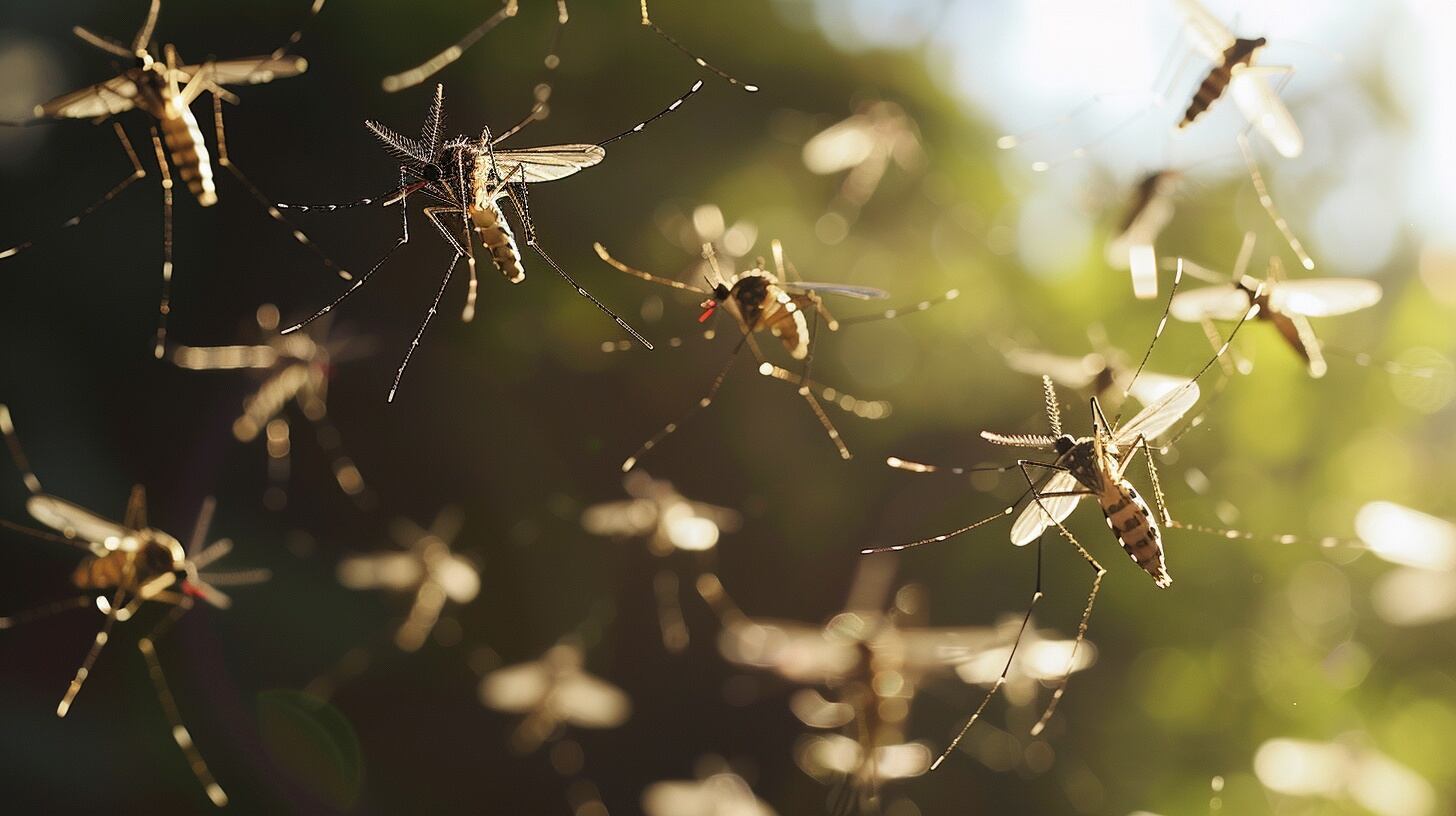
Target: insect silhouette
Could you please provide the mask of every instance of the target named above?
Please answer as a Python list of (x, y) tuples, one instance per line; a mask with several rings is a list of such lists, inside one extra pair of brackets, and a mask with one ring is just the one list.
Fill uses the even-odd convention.
[(846, 173), (830, 210), (851, 221), (874, 194), (892, 162), (907, 172), (914, 172), (924, 165), (925, 158), (916, 123), (898, 104), (884, 100), (872, 100), (860, 104), (854, 114), (816, 134), (806, 142), (802, 150), (802, 159), (808, 171), (820, 175)]
[(171, 359), (179, 367), (192, 370), (253, 370), (263, 377), (258, 386), (243, 402), (242, 414), (232, 423), (233, 436), (244, 445), (262, 436), (266, 438), (270, 484), (264, 496), (265, 506), (277, 510), (286, 506), (292, 436), (286, 410), (291, 401), (315, 428), (319, 444), (330, 458), (335, 481), (343, 493), (361, 502), (367, 498), (366, 485), (359, 470), (342, 448), (339, 433), (327, 417), (327, 387), (337, 365), (368, 353), (361, 341), (339, 335), (327, 319), (313, 323), (307, 331), (286, 336), (276, 334), (280, 315), (273, 304), (265, 304), (256, 311), (257, 326), (266, 338), (262, 344), (202, 347), (180, 345), (172, 348)]
[(598, 729), (614, 728), (626, 722), (631, 712), (630, 700), (623, 691), (614, 685), (585, 671), (583, 651), (579, 645), (570, 641), (564, 641), (552, 647), (538, 660), (509, 666), (490, 672), (482, 680), (478, 691), (483, 705), (499, 711), (526, 715), (512, 736), (512, 745), (521, 753), (532, 751), (561, 732), (565, 726)]
[(447, 602), (467, 604), (479, 594), (480, 584), (477, 566), (468, 559), (451, 552), (451, 546), (462, 526), (463, 516), (456, 508), (441, 510), (428, 531), (407, 520), (397, 519), (391, 526), (391, 533), (403, 550), (347, 557), (340, 562), (337, 571), (339, 582), (349, 589), (364, 590), (380, 589), (391, 592), (413, 594), (413, 600), (406, 617), (395, 632), (394, 643), (403, 652), (416, 652), (433, 631)]
[[(320, 262), (347, 280), (351, 275), (323, 254), (304, 233), (290, 223), (240, 170), (228, 152), (221, 102), (239, 102), (226, 86), (261, 84), (301, 74), (307, 69), (307, 60), (287, 53), (301, 39), (302, 27), (294, 32), (284, 45), (267, 55), (183, 65), (174, 44), (163, 45), (158, 59), (152, 37), (160, 10), (160, 0), (151, 0), (147, 16), (129, 46), (77, 26), (73, 31), (82, 41), (133, 65), (110, 79), (35, 106), (33, 122), (63, 119), (91, 119), (99, 122), (137, 108), (151, 117), (151, 138), (163, 190), (163, 244), (162, 287), (153, 353), (160, 360), (165, 350), (167, 318), (172, 309), (171, 288), (173, 273), (173, 177), (168, 161), (201, 207), (212, 207), (218, 200), (213, 165), (198, 121), (190, 106), (204, 91), (212, 96), (218, 165), (226, 169), (270, 217), (288, 229), (294, 239), (315, 253)], [(59, 232), (75, 226), (148, 173), (121, 124), (113, 122), (113, 129), (131, 165), (132, 173), (93, 203), (60, 225)], [(15, 256), (35, 244), (35, 238), (0, 252), (0, 259)], [(325, 0), (314, 0), (304, 23), (320, 12)]]
[(57, 716), (66, 717), (118, 622), (130, 621), (145, 603), (170, 606), (170, 611), (136, 643), (148, 666), (148, 674), (176, 742), (189, 767), (215, 806), (226, 806), (228, 797), (211, 773), (184, 724), (157, 655), (155, 645), (198, 600), (222, 610), (230, 606), (231, 598), (216, 586), (259, 583), (268, 579), (268, 571), (203, 572), (231, 551), (232, 543), (227, 539), (205, 544), (215, 503), (210, 498), (202, 507), (193, 536), (185, 549), (175, 537), (147, 525), (145, 490), (139, 485), (133, 488), (123, 521), (115, 522), (70, 502), (44, 492), (21, 447), (8, 408), (0, 404), (0, 429), (31, 496), (26, 503), (31, 517), (55, 533), (35, 530), (1, 520), (0, 525), (39, 539), (72, 546), (85, 554), (70, 580), (79, 595), (0, 618), (0, 629), (7, 629), (57, 613), (94, 605), (104, 616), (103, 624), (57, 707)]
[[(939, 303), (955, 299), (960, 293), (953, 289), (936, 298), (920, 302), (911, 307), (838, 320), (826, 308), (821, 295), (835, 295), (860, 300), (887, 299), (888, 293), (878, 288), (838, 284), (805, 282), (789, 278), (793, 267), (785, 262), (782, 246), (776, 239), (772, 244), (776, 273), (768, 270), (762, 260), (752, 268), (726, 277), (717, 265), (712, 244), (704, 244), (704, 256), (713, 272), (705, 287), (666, 278), (627, 265), (613, 257), (600, 242), (593, 245), (600, 259), (620, 271), (646, 281), (703, 296), (698, 323), (706, 323), (721, 309), (732, 316), (742, 336), (704, 396), (679, 419), (665, 426), (623, 462), (622, 471), (630, 471), (646, 453), (678, 429), (684, 420), (711, 403), (745, 345), (760, 363), (760, 373), (795, 384), (843, 460), (852, 456), (815, 394), (815, 384), (810, 377), (813, 341), (821, 318), (832, 332), (849, 324), (894, 318), (922, 311)], [(796, 374), (768, 362), (753, 336), (761, 331), (778, 339), (793, 360), (805, 363), (801, 374)], [(858, 401), (845, 395), (850, 405)]]
[[(652, 478), (640, 469), (624, 477), (624, 489), (634, 498), (589, 506), (582, 512), (581, 523), (586, 531), (595, 535), (623, 538), (644, 538), (653, 556), (664, 559), (679, 551), (697, 555), (700, 570), (711, 568), (711, 556), (722, 531), (737, 531), (742, 519), (736, 511), (686, 499), (667, 481)], [(679, 654), (689, 645), (690, 635), (682, 612), (678, 574), (665, 565), (654, 575), (653, 584), (658, 603), (658, 617), (664, 648)]]
[(1210, 337), (1217, 337), (1212, 321), (1236, 320), (1253, 305), (1259, 305), (1258, 319), (1274, 326), (1285, 341), (1304, 362), (1311, 377), (1322, 378), (1328, 369), (1321, 344), (1308, 318), (1340, 315), (1371, 307), (1381, 300), (1382, 290), (1377, 282), (1355, 278), (1324, 278), (1297, 280), (1285, 280), (1279, 258), (1271, 255), (1266, 279), (1261, 281), (1245, 274), (1252, 249), (1252, 241), (1246, 238), (1230, 280), (1195, 265), (1188, 266), (1190, 273), (1217, 285), (1177, 293), (1171, 302), (1170, 313), (1175, 319), (1202, 324)]
[[(1111, 533), (1128, 555), (1161, 588), (1172, 586), (1162, 546), (1162, 528), (1214, 530), (1176, 523), (1167, 511), (1151, 452), (1151, 443), (1173, 428), (1199, 400), (1198, 380), (1226, 353), (1240, 328), (1260, 311), (1257, 303), (1248, 306), (1226, 340), (1195, 375), (1140, 411), (1124, 424), (1108, 420), (1097, 397), (1091, 398), (1091, 435), (1079, 438), (1063, 432), (1060, 407), (1051, 376), (1043, 376), (1045, 403), (1051, 434), (981, 432), (981, 437), (992, 444), (1047, 450), (1055, 454), (1051, 461), (1020, 459), (1013, 465), (1000, 467), (950, 468), (890, 457), (887, 465), (916, 473), (1020, 472), (1028, 487), (1022, 496), (1031, 498), (1012, 526), (1009, 538), (1016, 547), (1038, 542), (1038, 562), (1036, 582), (1026, 620), (1042, 596), (1040, 544), (1044, 531), (1054, 526), (1093, 570), (1095, 575), (1075, 638), (1076, 645), (1085, 639), (1090, 616), (1106, 570), (1063, 524), (1082, 498), (1091, 495), (1097, 502)], [(1021, 498), (998, 513), (951, 532), (910, 543), (862, 550), (864, 554), (902, 550), (947, 540), (1014, 513)], [(1159, 511), (1158, 519), (1125, 475), (1140, 450), (1144, 455)], [(994, 686), (934, 764), (938, 766), (956, 748), (999, 688)], [(1031, 734), (1036, 735), (1044, 729), (1066, 689), (1070, 673), (1066, 671)], [(1166, 308), (1142, 361), (1144, 365), (1169, 319)], [(1180, 264), (1171, 289), (1175, 296), (1183, 272)], [(1215, 531), (1234, 537), (1248, 536), (1234, 531)]]
[[(651, 117), (610, 138), (596, 144), (567, 144), (499, 151), (495, 147), (534, 120), (535, 112), (497, 137), (487, 127), (478, 139), (463, 136), (445, 141), (443, 127), (443, 85), (437, 85), (419, 139), (409, 138), (373, 121), (365, 124), (401, 162), (399, 187), (383, 196), (334, 205), (277, 205), (282, 208), (331, 211), (358, 206), (401, 206), (402, 234), (383, 256), (342, 294), (308, 318), (282, 331), (286, 336), (327, 314), (364, 285), (395, 251), (409, 241), (408, 197), (417, 193), (442, 203), (424, 208), (424, 214), (455, 252), (432, 303), (397, 371), (387, 399), (392, 402), (404, 372), (438, 307), (455, 269), (462, 257), (467, 261), (469, 281), (462, 321), (474, 318), (477, 292), (473, 232), (489, 252), (493, 264), (510, 283), (520, 283), (526, 277), (519, 245), (501, 203), (509, 202), (522, 226), (526, 243), (564, 280), (638, 342), (650, 349), (653, 345), (569, 275), (540, 245), (529, 208), (527, 188), (530, 184), (562, 179), (603, 161), (607, 144), (644, 129), (648, 124), (676, 110), (703, 86), (700, 79), (684, 94)], [(441, 219), (448, 216), (460, 220), (459, 233)]]

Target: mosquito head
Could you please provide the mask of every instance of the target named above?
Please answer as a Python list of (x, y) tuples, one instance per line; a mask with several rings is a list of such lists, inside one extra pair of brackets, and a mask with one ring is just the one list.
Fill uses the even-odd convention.
[(698, 323), (703, 323), (710, 319), (721, 304), (729, 298), (730, 290), (728, 286), (721, 282), (714, 284), (709, 279), (712, 297), (702, 302), (700, 306), (703, 310), (698, 319)]
[(1075, 446), (1076, 442), (1072, 436), (1067, 434), (1061, 434), (1054, 439), (1054, 446), (1056, 453), (1060, 456), (1067, 454)]

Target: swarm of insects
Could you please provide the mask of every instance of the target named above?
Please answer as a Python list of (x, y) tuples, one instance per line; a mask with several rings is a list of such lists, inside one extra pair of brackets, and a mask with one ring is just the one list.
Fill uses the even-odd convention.
[(147, 525), (145, 490), (139, 485), (133, 489), (123, 521), (115, 522), (70, 502), (44, 492), (19, 443), (8, 408), (0, 404), (0, 429), (31, 496), (26, 506), (33, 519), (55, 532), (43, 532), (0, 520), (0, 525), (42, 540), (69, 545), (86, 554), (70, 578), (79, 595), (0, 618), (0, 629), (7, 629), (57, 613), (94, 605), (104, 616), (102, 626), (57, 707), (57, 716), (66, 717), (118, 622), (130, 621), (146, 603), (170, 607), (170, 611), (136, 643), (148, 666), (148, 674), (179, 749), (212, 803), (221, 808), (229, 799), (211, 773), (186, 728), (159, 661), (154, 644), (199, 600), (218, 609), (229, 608), (232, 599), (216, 586), (255, 584), (269, 579), (268, 571), (203, 572), (231, 551), (232, 541), (225, 539), (206, 544), (213, 508), (211, 499), (203, 505), (191, 540), (185, 548), (175, 537)]
[[(200, 206), (211, 207), (219, 200), (211, 160), (192, 104), (204, 91), (212, 96), (219, 166), (225, 167), (249, 194), (300, 243), (310, 248), (323, 264), (347, 280), (351, 276), (321, 253), (305, 234), (289, 223), (229, 157), (223, 122), (222, 101), (239, 102), (226, 86), (259, 84), (304, 73), (308, 61), (287, 53), (301, 38), (302, 29), (294, 31), (285, 44), (268, 55), (228, 60), (210, 60), (201, 64), (182, 64), (175, 45), (167, 44), (157, 60), (152, 38), (160, 10), (160, 0), (152, 0), (146, 18), (129, 46), (76, 25), (73, 32), (86, 43), (133, 65), (103, 82), (64, 95), (34, 107), (36, 120), (89, 119), (99, 122), (137, 108), (151, 117), (151, 138), (163, 189), (163, 244), (162, 289), (154, 353), (159, 360), (165, 351), (167, 318), (171, 310), (171, 284), (173, 273), (173, 182), (167, 158)], [(120, 123), (112, 126), (132, 167), (132, 173), (95, 202), (61, 224), (59, 230), (74, 227), (147, 173)], [(0, 252), (0, 259), (16, 255), (35, 243), (29, 240)], [(323, 7), (325, 0), (314, 0), (307, 17), (311, 20)]]
[(502, 712), (525, 715), (512, 737), (512, 745), (523, 754), (534, 750), (568, 726), (596, 729), (612, 729), (626, 722), (631, 712), (630, 699), (618, 687), (585, 671), (583, 650), (574, 642), (566, 641), (553, 646), (540, 659), (495, 670), (484, 677), (479, 688), (480, 699), (485, 706)]

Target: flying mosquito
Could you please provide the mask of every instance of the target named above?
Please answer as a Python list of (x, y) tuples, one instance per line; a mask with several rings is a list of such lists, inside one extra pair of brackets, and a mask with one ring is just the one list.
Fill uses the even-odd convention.
[(248, 444), (263, 435), (266, 439), (270, 485), (264, 496), (265, 505), (277, 511), (287, 505), (286, 485), (290, 475), (291, 428), (285, 410), (291, 400), (314, 427), (321, 447), (329, 455), (335, 480), (342, 492), (360, 502), (367, 496), (364, 480), (351, 458), (343, 450), (337, 430), (327, 418), (327, 389), (336, 365), (365, 354), (359, 341), (337, 335), (327, 319), (313, 323), (306, 332), (283, 336), (275, 333), (280, 322), (277, 307), (264, 303), (256, 312), (257, 327), (267, 337), (262, 344), (206, 347), (173, 346), (170, 359), (181, 368), (193, 370), (223, 370), (250, 369), (262, 375), (262, 382), (243, 402), (242, 414), (233, 422), (233, 434), (240, 443)]
[(1355, 278), (1320, 278), (1291, 281), (1283, 277), (1281, 262), (1277, 256), (1270, 256), (1267, 279), (1261, 281), (1245, 274), (1253, 249), (1252, 236), (1246, 236), (1230, 280), (1195, 265), (1188, 265), (1189, 273), (1216, 285), (1178, 293), (1171, 301), (1170, 314), (1178, 320), (1201, 324), (1210, 338), (1217, 337), (1212, 321), (1236, 320), (1254, 305), (1259, 306), (1258, 319), (1273, 325), (1288, 344), (1305, 363), (1311, 377), (1322, 378), (1328, 369), (1321, 344), (1307, 318), (1340, 315), (1371, 307), (1381, 300), (1383, 290), (1377, 282)]
[[(1164, 559), (1161, 528), (1177, 528), (1221, 533), (1229, 537), (1251, 537), (1243, 533), (1176, 523), (1167, 511), (1152, 454), (1152, 443), (1174, 427), (1200, 399), (1198, 380), (1226, 353), (1240, 328), (1260, 311), (1259, 303), (1249, 305), (1225, 341), (1195, 375), (1121, 424), (1108, 420), (1097, 397), (1091, 397), (1091, 436), (1075, 437), (1062, 431), (1060, 406), (1051, 376), (1043, 376), (1045, 403), (1051, 434), (981, 432), (982, 439), (997, 445), (1048, 450), (1055, 454), (1051, 461), (1020, 459), (1009, 467), (951, 468), (892, 458), (886, 461), (892, 467), (917, 473), (967, 473), (977, 471), (1020, 471), (1027, 484), (1028, 503), (1011, 527), (1010, 539), (1016, 547), (1038, 542), (1037, 582), (1027, 612), (1027, 620), (1041, 597), (1040, 541), (1045, 531), (1054, 526), (1096, 573), (1074, 642), (1069, 667), (1075, 660), (1106, 570), (1062, 523), (1085, 495), (1095, 497), (1111, 533), (1133, 561), (1149, 574), (1158, 588), (1167, 588), (1173, 583)], [(1125, 474), (1139, 451), (1144, 453), (1159, 512), (1158, 520)], [(861, 550), (865, 554), (902, 550), (955, 537), (1013, 513), (1021, 498), (997, 514), (950, 532), (912, 543)], [(1000, 686), (993, 686), (960, 731), (935, 762), (937, 767), (959, 744)], [(1066, 671), (1031, 734), (1038, 735), (1045, 727), (1065, 691), (1071, 673)], [(1166, 308), (1142, 361), (1144, 365), (1169, 318)], [(1184, 270), (1180, 263), (1171, 288), (1175, 296)]]
[(521, 754), (533, 751), (567, 726), (597, 729), (615, 728), (626, 722), (631, 712), (630, 700), (620, 688), (583, 670), (584, 657), (581, 647), (574, 642), (564, 641), (552, 647), (539, 660), (508, 666), (491, 672), (483, 678), (478, 690), (484, 705), (498, 711), (526, 715), (512, 736), (512, 744)]
[[(398, 369), (387, 399), (392, 402), (404, 371), (436, 311), (459, 261), (465, 257), (470, 281), (461, 320), (468, 322), (474, 318), (477, 286), (472, 230), (489, 252), (493, 263), (510, 283), (521, 283), (525, 276), (521, 253), (501, 203), (508, 200), (523, 228), (526, 244), (583, 297), (599, 309), (638, 342), (650, 349), (651, 344), (568, 274), (539, 244), (530, 214), (527, 189), (530, 184), (561, 179), (603, 161), (607, 144), (644, 129), (648, 124), (676, 110), (703, 86), (700, 79), (684, 94), (653, 116), (614, 136), (596, 144), (568, 144), (499, 151), (495, 147), (536, 119), (535, 108), (526, 118), (497, 137), (487, 127), (478, 140), (463, 136), (445, 142), (443, 127), (443, 86), (438, 84), (418, 141), (370, 120), (366, 125), (401, 162), (399, 187), (382, 196), (336, 205), (277, 205), (281, 208), (330, 211), (357, 206), (401, 206), (402, 234), (377, 262), (338, 297), (303, 321), (283, 330), (287, 336), (326, 314), (363, 286), (397, 249), (409, 241), (407, 197), (417, 193), (441, 203), (423, 208), (424, 214), (455, 251), (432, 304)], [(440, 219), (446, 215), (461, 220), (459, 233)]]
[(1094, 351), (1082, 357), (1065, 356), (1026, 348), (1013, 344), (1006, 344), (1001, 350), (1009, 368), (1020, 373), (1036, 376), (1050, 376), (1056, 384), (1072, 389), (1087, 396), (1097, 396), (1101, 401), (1119, 403), (1124, 394), (1145, 405), (1152, 404), (1168, 392), (1184, 384), (1184, 378), (1142, 370), (1134, 380), (1132, 368), (1125, 352), (1110, 345), (1101, 329), (1089, 333)]
[(40, 539), (72, 546), (86, 554), (70, 578), (79, 595), (0, 618), (0, 629), (7, 629), (60, 612), (94, 606), (104, 615), (104, 622), (55, 711), (59, 717), (66, 717), (118, 622), (128, 622), (148, 602), (172, 608), (137, 644), (148, 666), (148, 674), (179, 749), (213, 805), (225, 806), (229, 799), (211, 773), (186, 728), (155, 651), (155, 643), (199, 600), (219, 609), (229, 608), (232, 599), (216, 587), (264, 582), (270, 577), (266, 570), (209, 573), (203, 571), (229, 553), (233, 545), (227, 538), (205, 546), (214, 506), (211, 498), (203, 505), (192, 538), (186, 548), (170, 534), (147, 526), (145, 490), (139, 485), (133, 488), (123, 522), (111, 521), (77, 505), (44, 492), (19, 443), (8, 408), (0, 404), (0, 429), (31, 496), (26, 504), (30, 516), (56, 533), (43, 532), (0, 520), (0, 526)]
[(463, 523), (463, 516), (457, 509), (447, 508), (439, 513), (428, 531), (405, 519), (395, 519), (390, 532), (403, 550), (348, 557), (342, 560), (336, 572), (340, 583), (349, 589), (366, 590), (380, 589), (391, 592), (413, 594), (413, 600), (408, 614), (397, 630), (394, 639), (396, 646), (405, 653), (417, 651), (433, 631), (447, 602), (467, 604), (479, 594), (480, 584), (477, 566), (468, 559), (450, 551)]
[[(707, 560), (718, 541), (721, 532), (738, 530), (742, 518), (736, 511), (686, 499), (667, 481), (652, 478), (640, 469), (624, 477), (624, 489), (634, 498), (586, 507), (581, 516), (582, 527), (591, 534), (619, 538), (645, 538), (650, 552), (658, 558), (667, 558), (677, 551), (697, 554), (701, 570), (710, 564)], [(654, 576), (653, 585), (657, 597), (659, 623), (664, 646), (669, 652), (680, 653), (689, 645), (690, 635), (682, 612), (678, 574), (664, 565)]]
[[(301, 39), (302, 26), (283, 45), (268, 55), (183, 65), (174, 44), (163, 45), (159, 60), (152, 39), (160, 8), (160, 0), (152, 0), (146, 17), (129, 46), (76, 25), (73, 32), (84, 42), (133, 65), (112, 78), (35, 106), (33, 119), (20, 124), (66, 119), (89, 119), (99, 122), (136, 108), (152, 118), (151, 138), (163, 189), (163, 247), (162, 288), (154, 353), (159, 360), (164, 355), (167, 318), (171, 311), (171, 284), (173, 273), (173, 180), (168, 161), (201, 207), (212, 207), (218, 200), (212, 161), (191, 104), (204, 92), (212, 95), (218, 166), (224, 167), (273, 219), (287, 228), (294, 239), (314, 252), (322, 264), (347, 280), (352, 276), (317, 249), (305, 234), (289, 223), (229, 157), (223, 121), (222, 101), (236, 104), (239, 100), (225, 86), (260, 84), (301, 74), (307, 69), (307, 60), (287, 53)], [(132, 173), (93, 203), (55, 229), (72, 228), (148, 173), (123, 128), (115, 121), (112, 126), (132, 167)], [(34, 238), (0, 252), (0, 259), (17, 255), (34, 244)], [(304, 24), (320, 12), (326, 0), (313, 0)]]
[[(742, 337), (704, 395), (680, 419), (668, 424), (622, 463), (622, 471), (630, 471), (646, 453), (671, 434), (693, 413), (710, 405), (745, 344), (760, 363), (760, 373), (798, 385), (798, 390), (844, 460), (852, 455), (815, 394), (815, 383), (810, 379), (811, 349), (821, 318), (832, 332), (845, 325), (893, 318), (921, 311), (959, 296), (955, 289), (910, 307), (838, 320), (829, 312), (820, 295), (828, 294), (860, 300), (876, 300), (888, 297), (888, 293), (877, 288), (827, 283), (813, 283), (790, 279), (793, 266), (785, 262), (781, 242), (774, 240), (772, 245), (776, 274), (767, 270), (762, 260), (752, 268), (727, 278), (717, 265), (712, 244), (704, 244), (704, 255), (714, 274), (706, 280), (707, 287), (666, 278), (631, 267), (614, 258), (600, 242), (593, 245), (602, 260), (621, 272), (658, 284), (704, 296), (698, 321), (705, 324), (721, 308), (733, 317)], [(802, 375), (794, 373), (768, 362), (753, 336), (764, 331), (778, 339), (793, 360), (804, 362)], [(844, 395), (851, 404), (859, 401)]]
[(907, 172), (914, 172), (923, 166), (925, 158), (916, 124), (898, 104), (883, 99), (861, 103), (854, 114), (816, 134), (806, 142), (802, 150), (802, 162), (810, 172), (820, 175), (846, 173), (831, 209), (851, 221), (873, 195), (892, 162)]

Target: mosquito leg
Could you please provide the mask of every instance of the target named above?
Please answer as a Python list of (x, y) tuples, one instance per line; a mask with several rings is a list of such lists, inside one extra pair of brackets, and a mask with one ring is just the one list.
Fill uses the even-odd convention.
[(715, 377), (705, 395), (678, 419), (668, 424), (650, 438), (633, 454), (622, 463), (621, 470), (625, 473), (631, 471), (642, 457), (678, 429), (680, 425), (698, 411), (710, 406), (715, 396), (746, 343), (750, 335), (745, 333), (742, 340), (737, 344), (728, 359)]
[[(132, 173), (91, 204), (52, 230), (59, 231), (75, 226), (88, 216), (112, 200), (135, 181), (144, 177), (146, 173), (136, 152), (120, 124), (113, 122), (113, 128), (133, 169)], [(37, 239), (30, 239), (0, 252), (0, 259), (11, 257), (32, 246)]]
[(689, 646), (690, 637), (679, 598), (679, 580), (677, 574), (669, 569), (661, 569), (654, 575), (653, 586), (657, 602), (658, 620), (664, 647), (669, 653), (680, 654)]
[(476, 261), (473, 251), (473, 241), (470, 234), (471, 219), (466, 208), (470, 199), (463, 158), (464, 150), (456, 152), (459, 203), (461, 210), (462, 228), (461, 241), (466, 251), (468, 278), (467, 298), (461, 314), (462, 322), (471, 322), (475, 316), (478, 288), (478, 282)]
[[(409, 234), (407, 213), (408, 209), (406, 179), (406, 168), (401, 167), (400, 182), (401, 197), (397, 200), (401, 208), (402, 222), (402, 235), (392, 247), (362, 276), (355, 280), (352, 285), (333, 301), (303, 321), (282, 330), (280, 334), (286, 335), (299, 330), (331, 311), (366, 283), (370, 278), (389, 258), (398, 248), (409, 242)], [(364, 199), (359, 203), (366, 204), (372, 203), (372, 199)]]
[(101, 652), (108, 641), (113, 627), (118, 618), (118, 612), (124, 591), (119, 588), (107, 608), (104, 623), (96, 635), (92, 646), (75, 675), (57, 708), (57, 717), (66, 716)]
[(1173, 301), (1183, 276), (1184, 267), (1183, 260), (1179, 258), (1175, 269), (1173, 282), (1170, 287), (1169, 296), (1163, 313), (1156, 327), (1153, 337), (1148, 346), (1143, 357), (1133, 375), (1128, 381), (1124, 389), (1124, 402), (1130, 394), (1131, 388), (1146, 365), (1156, 343), (1165, 329), (1170, 315)]
[(842, 460), (852, 459), (852, 454), (842, 439), (840, 433), (824, 411), (822, 406), (814, 395), (810, 385), (811, 381), (809, 377), (818, 325), (818, 310), (812, 312), (812, 322), (809, 328), (810, 341), (806, 353), (802, 377), (797, 393), (805, 399), (813, 413), (836, 448)]
[(481, 24), (469, 32), (454, 44), (419, 65), (402, 72), (387, 76), (381, 82), (383, 90), (392, 93), (416, 86), (460, 58), (466, 50), (492, 29), (505, 20), (515, 16), (519, 11), (518, 0), (505, 0), (503, 7)]
[(0, 630), (14, 628), (27, 623), (59, 613), (92, 605), (90, 596), (81, 595), (75, 597), (49, 603), (25, 610), (6, 616), (0, 616)]
[(1306, 270), (1314, 270), (1315, 264), (1289, 226), (1286, 220), (1278, 211), (1268, 190), (1262, 174), (1255, 160), (1247, 136), (1240, 132), (1238, 139), (1238, 143), (1260, 203), (1295, 255)]
[(613, 257), (601, 243), (593, 242), (593, 248), (601, 260), (619, 271), (647, 281), (690, 292), (706, 295), (708, 291), (701, 287), (659, 276), (627, 265)]
[(173, 183), (160, 136), (155, 126), (150, 131), (160, 172), (163, 195), (163, 249), (162, 286), (158, 312), (159, 316), (153, 352), (156, 359), (163, 359), (165, 352), (166, 330), (167, 320), (171, 310), (171, 290), (173, 271)]
[(956, 736), (931, 765), (931, 770), (938, 768), (958, 746), (973, 725), (980, 717), (994, 696), (1006, 683), (1011, 667), (1036, 605), (1044, 595), (1042, 581), (1042, 541), (1040, 536), (1037, 541), (1037, 561), (1034, 590), (1003, 670)]
[(290, 460), (291, 442), (289, 422), (280, 416), (268, 422), (266, 429), (266, 448), (269, 459), (267, 468), (270, 483), (265, 493), (264, 500), (265, 506), (274, 511), (282, 510), (287, 505), (287, 485), (290, 474)]
[(138, 641), (138, 648), (148, 665), (148, 674), (162, 709), (171, 727), (172, 736), (185, 757), (190, 769), (214, 805), (220, 808), (228, 804), (228, 797), (213, 776), (183, 722), (175, 698), (170, 689), (155, 650), (155, 643), (192, 605), (191, 599), (182, 595), (182, 600), (149, 634)]
[(882, 400), (865, 400), (815, 381), (803, 379), (793, 372), (764, 360), (760, 363), (759, 374), (802, 387), (808, 387), (817, 392), (818, 398), (844, 411), (864, 419), (877, 420), (887, 418), (893, 409), (890, 402)]
[(299, 228), (285, 217), (277, 207), (245, 176), (241, 170), (230, 158), (225, 134), (222, 101), (218, 94), (213, 93), (214, 122), (218, 149), (218, 164), (229, 171), (263, 209), (266, 214), (289, 231), (294, 240), (312, 252), (324, 267), (332, 271), (345, 281), (353, 280), (353, 275), (337, 264), (326, 254)]
[[(1226, 377), (1230, 377), (1238, 373), (1249, 373), (1242, 368), (1238, 352), (1232, 352), (1225, 358), (1220, 356), (1219, 363)], [(1200, 326), (1210, 344), (1211, 350), (1217, 351), (1222, 342), (1222, 338), (1212, 320), (1204, 318), (1200, 320)]]
[(950, 289), (938, 296), (924, 300), (907, 307), (887, 309), (882, 312), (868, 315), (855, 316), (837, 320), (835, 328), (844, 326), (897, 318), (924, 311), (942, 303), (952, 301), (959, 297), (960, 293), (958, 289)]
[(33, 471), (19, 441), (8, 406), (0, 403), (0, 431), (3, 435), (7, 446), (25, 485), (32, 494), (40, 494), (42, 490), (41, 483)]
[(396, 373), (393, 384), (388, 394), (387, 401), (392, 403), (396, 394), (402, 377), (430, 322), (437, 312), (442, 298), (450, 280), (454, 270), (462, 256), (457, 253), (453, 257), (451, 262), (442, 280), (434, 300), (421, 324)]
[(317, 415), (309, 417), (315, 428), (316, 436), (320, 446), (330, 459), (332, 472), (340, 490), (363, 507), (368, 504), (368, 489), (361, 473), (342, 445), (340, 434), (321, 410)]
[(760, 90), (757, 85), (742, 82), (720, 69), (710, 64), (689, 50), (650, 19), (647, 0), (640, 0), (641, 22), (643, 26), (649, 27), (667, 42), (687, 56), (700, 67), (713, 73), (726, 81), (731, 85), (740, 87), (747, 92), (752, 93)]

